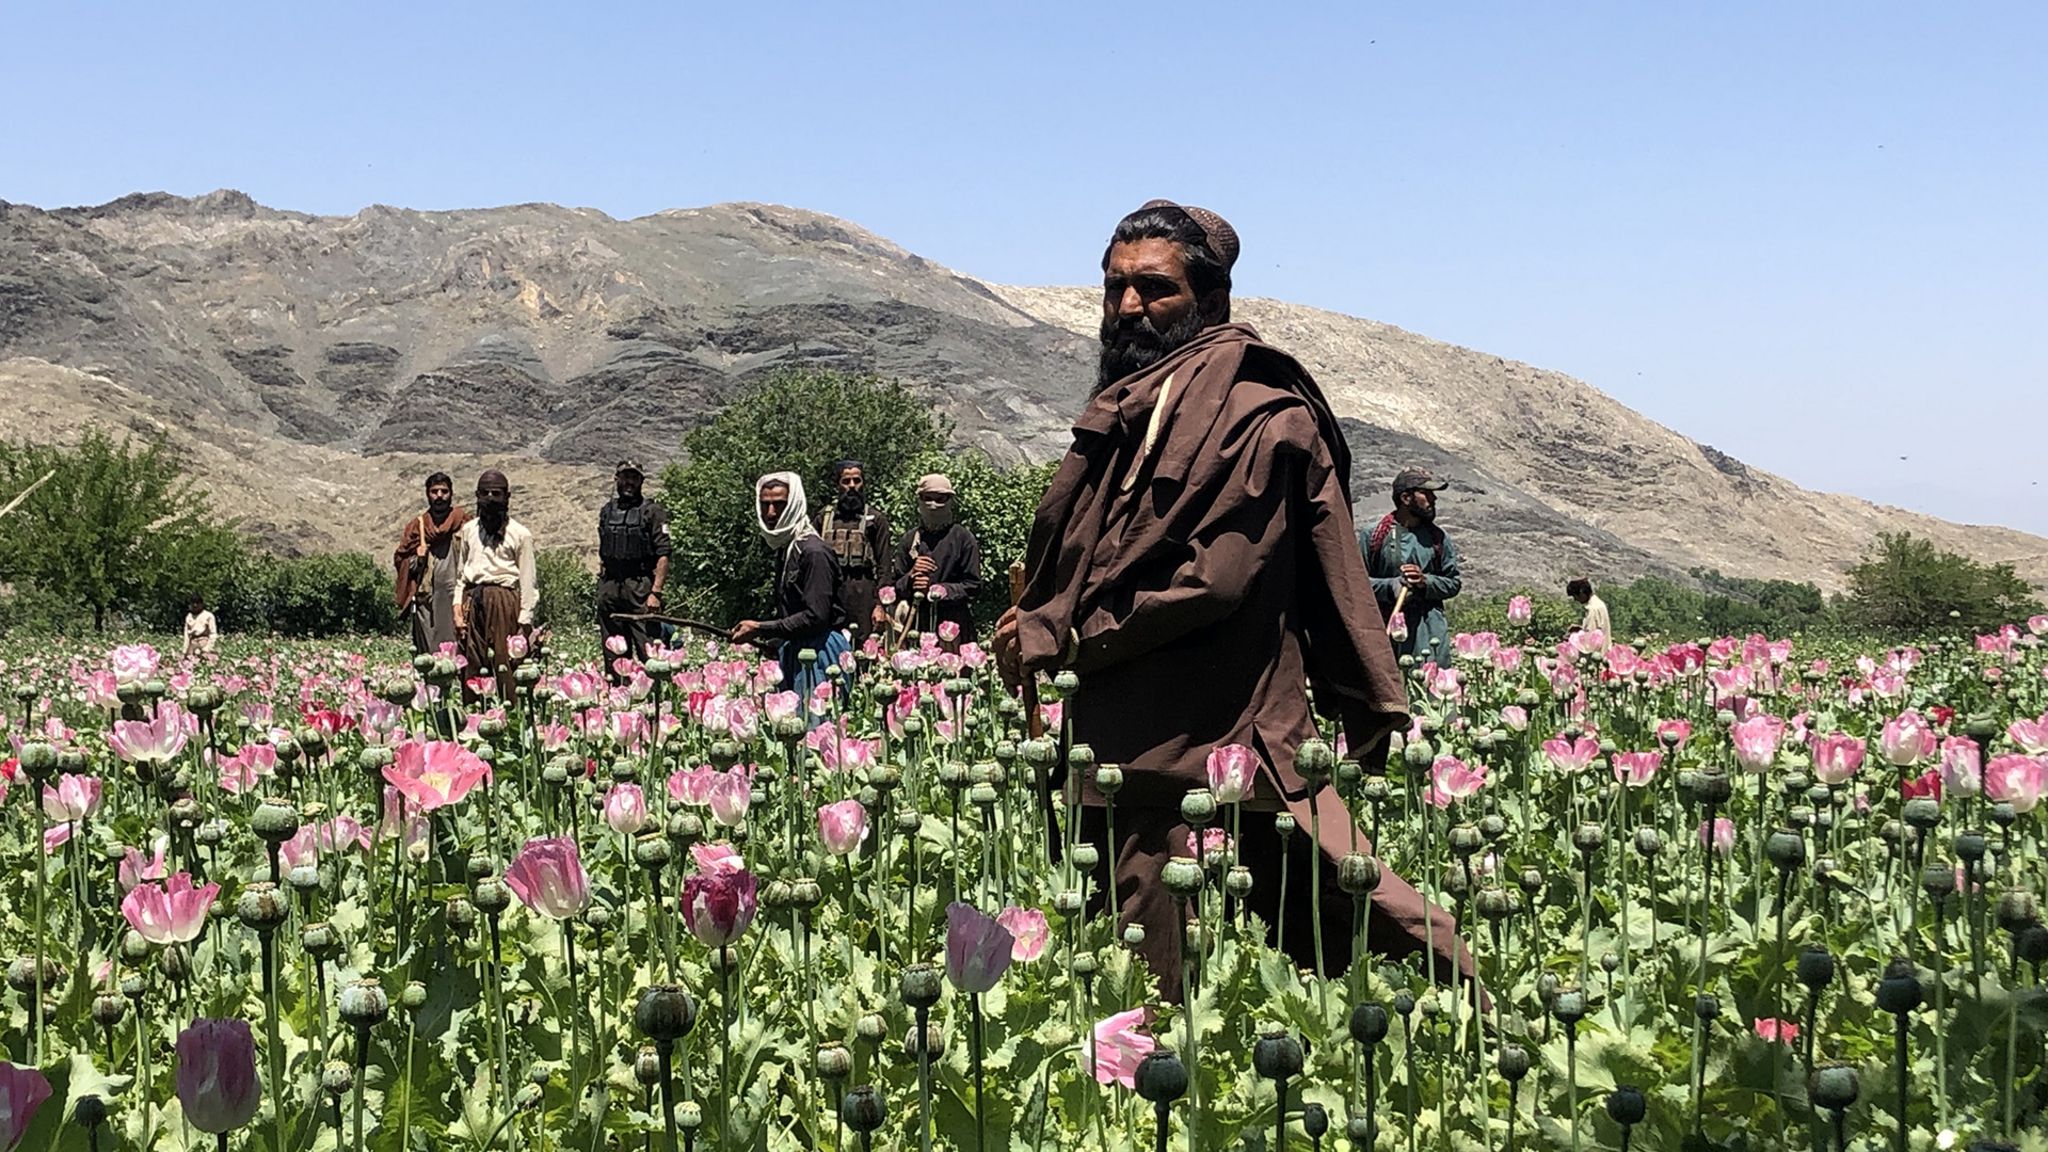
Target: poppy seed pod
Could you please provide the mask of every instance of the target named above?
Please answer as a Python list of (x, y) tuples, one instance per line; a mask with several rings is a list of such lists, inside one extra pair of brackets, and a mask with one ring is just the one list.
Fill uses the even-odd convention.
[(1072, 918), (1080, 915), (1086, 906), (1079, 890), (1067, 889), (1055, 894), (1053, 902), (1054, 912), (1063, 917)]
[(1798, 981), (1812, 993), (1817, 993), (1832, 983), (1835, 976), (1836, 962), (1830, 951), (1826, 947), (1810, 945), (1801, 949), (1796, 959), (1795, 968)]
[(1586, 1015), (1588, 1007), (1586, 996), (1582, 990), (1575, 988), (1565, 988), (1560, 990), (1551, 1006), (1552, 1013), (1559, 1021), (1568, 1025), (1574, 1025)]
[(1096, 761), (1092, 746), (1084, 743), (1076, 743), (1070, 747), (1068, 754), (1068, 763), (1070, 770), (1085, 774), (1094, 768)]
[(1387, 1011), (1383, 1006), (1375, 1002), (1364, 1002), (1355, 1006), (1350, 1014), (1348, 1027), (1351, 1038), (1357, 1043), (1370, 1050), (1386, 1038), (1390, 1023)]
[(1805, 861), (1805, 843), (1803, 837), (1796, 831), (1781, 828), (1772, 832), (1765, 840), (1765, 856), (1777, 867), (1785, 872), (1790, 872), (1802, 866)]
[(685, 1133), (693, 1133), (702, 1127), (704, 1117), (701, 1104), (690, 1099), (676, 1104), (675, 1117), (678, 1128)]
[(1074, 846), (1071, 852), (1071, 857), (1076, 868), (1083, 872), (1089, 872), (1095, 869), (1099, 862), (1099, 851), (1093, 843), (1082, 843)]
[(1959, 832), (1953, 840), (1953, 849), (1956, 855), (1967, 864), (1976, 862), (1984, 857), (1988, 849), (1987, 833), (1977, 830)]
[(1639, 1088), (1629, 1085), (1619, 1085), (1606, 1097), (1605, 1108), (1610, 1118), (1626, 1128), (1642, 1122), (1647, 1112), (1647, 1102), (1644, 1094)]
[(820, 1046), (815, 1055), (814, 1064), (817, 1074), (823, 1079), (834, 1082), (845, 1080), (852, 1072), (853, 1063), (851, 1054), (842, 1044), (830, 1042)]
[(305, 925), (301, 931), (301, 943), (305, 950), (317, 960), (330, 960), (341, 953), (342, 943), (339, 933), (330, 923), (322, 921)]
[(1877, 985), (1875, 999), (1880, 1009), (1895, 1016), (1903, 1015), (1917, 1009), (1923, 1001), (1923, 991), (1916, 966), (1909, 960), (1898, 956), (1889, 963)]
[(1377, 888), (1381, 879), (1381, 870), (1376, 860), (1361, 853), (1348, 853), (1339, 860), (1338, 875), (1338, 888), (1355, 899), (1367, 896)]
[(1941, 811), (1939, 801), (1927, 796), (1921, 796), (1908, 799), (1903, 806), (1903, 818), (1906, 824), (1923, 832), (1930, 830), (1939, 823)]
[(1275, 1080), (1291, 1079), (1300, 1075), (1304, 1065), (1305, 1056), (1300, 1040), (1280, 1026), (1269, 1025), (1262, 1028), (1253, 1050), (1253, 1062), (1255, 1070), (1262, 1077)]
[(341, 1019), (359, 1029), (371, 1028), (383, 1022), (389, 1015), (389, 996), (375, 980), (362, 979), (350, 983), (343, 988), (338, 998), (338, 1008)]
[(321, 1088), (335, 1098), (346, 1096), (353, 1088), (355, 1079), (353, 1070), (347, 1062), (339, 1060), (330, 1060), (324, 1065), (321, 1076)]
[(1860, 1083), (1855, 1067), (1840, 1063), (1829, 1063), (1816, 1068), (1809, 1079), (1809, 1096), (1814, 1106), (1832, 1111), (1844, 1111), (1853, 1106), (1860, 1095)]
[(1392, 1005), (1396, 1014), (1404, 1018), (1410, 1017), (1415, 1011), (1417, 1004), (1415, 997), (1410, 993), (1404, 990), (1396, 993), (1392, 1000)]
[(1168, 1049), (1156, 1048), (1140, 1061), (1134, 1073), (1135, 1088), (1141, 1098), (1156, 1105), (1170, 1104), (1185, 1094), (1189, 1085), (1189, 1072), (1176, 1053)]
[(860, 1086), (849, 1091), (841, 1102), (840, 1115), (845, 1124), (856, 1133), (865, 1136), (883, 1127), (887, 1120), (887, 1110), (884, 1097), (877, 1088), (870, 1086)]
[(1618, 954), (1612, 951), (1604, 951), (1599, 958), (1599, 964), (1603, 971), (1610, 975), (1620, 968), (1620, 958)]
[(1995, 914), (2000, 927), (2010, 933), (2016, 934), (2028, 926), (2039, 923), (2040, 903), (2033, 893), (2023, 890), (2011, 890), (2004, 893), (1997, 902)]
[(1547, 879), (1541, 870), (1533, 868), (1526, 868), (1520, 874), (1517, 881), (1524, 894), (1533, 900), (1540, 894), (1546, 885)]
[(409, 981), (401, 991), (399, 1002), (408, 1012), (417, 1012), (427, 1004), (428, 991), (424, 983), (417, 981)]
[(652, 1045), (643, 1045), (637, 1050), (632, 1067), (634, 1078), (643, 1088), (651, 1089), (662, 1082), (661, 1066), (657, 1048)]
[(1695, 795), (1701, 803), (1714, 806), (1725, 804), (1732, 796), (1732, 783), (1724, 771), (1710, 768), (1699, 772), (1695, 787)]
[(643, 991), (635, 1007), (634, 1016), (635, 1027), (641, 1034), (658, 1043), (673, 1042), (687, 1036), (692, 1030), (697, 1017), (697, 1005), (687, 989), (678, 984), (662, 984), (652, 986)]
[(1477, 826), (1480, 833), (1490, 843), (1498, 844), (1506, 836), (1509, 829), (1505, 818), (1497, 813), (1488, 813), (1480, 819)]
[(1191, 858), (1175, 856), (1169, 859), (1162, 869), (1162, 881), (1171, 893), (1184, 899), (1192, 897), (1200, 893), (1204, 885), (1203, 871), (1199, 862)]
[(943, 991), (941, 973), (930, 964), (913, 964), (905, 969), (900, 979), (900, 992), (905, 1005), (914, 1008), (929, 1008), (937, 1003)]
[(1497, 1058), (1497, 1070), (1504, 1079), (1511, 1083), (1518, 1083), (1526, 1077), (1531, 1068), (1531, 1056), (1527, 1049), (1517, 1044), (1508, 1044), (1503, 1046)]
[(1367, 1148), (1377, 1130), (1373, 1116), (1361, 1108), (1353, 1108), (1348, 1113), (1345, 1130), (1346, 1136), (1352, 1143), (1355, 1148)]
[(90, 1131), (97, 1128), (104, 1123), (107, 1117), (107, 1109), (104, 1099), (97, 1095), (85, 1095), (78, 1099), (73, 1116), (74, 1122)]
[(1517, 901), (1513, 894), (1501, 887), (1488, 887), (1480, 891), (1475, 898), (1475, 906), (1479, 913), (1488, 921), (1498, 923), (1514, 915), (1517, 910)]
[(477, 881), (473, 889), (472, 899), (477, 908), (487, 915), (495, 916), (504, 912), (510, 905), (512, 897), (509, 887), (501, 880), (495, 877), (489, 877)]
[(898, 834), (902, 836), (914, 836), (921, 831), (923, 824), (922, 814), (912, 809), (902, 809), (896, 813), (896, 826)]
[(1332, 747), (1320, 739), (1312, 738), (1303, 742), (1296, 752), (1295, 763), (1297, 772), (1307, 783), (1314, 785), (1328, 780), (1336, 767), (1336, 756)]
[(1597, 851), (1606, 843), (1606, 833), (1604, 827), (1596, 822), (1589, 821), (1579, 825), (1573, 834), (1573, 844), (1580, 853), (1589, 855)]
[(1663, 846), (1661, 834), (1657, 828), (1645, 826), (1637, 829), (1633, 839), (1634, 846), (1638, 854), (1646, 858), (1653, 858), (1659, 854)]
[(290, 913), (288, 900), (278, 889), (276, 885), (266, 881), (247, 884), (236, 900), (236, 914), (244, 925), (260, 932), (271, 932), (286, 922)]
[[(1254, 884), (1253, 876), (1249, 867), (1235, 864), (1225, 875), (1224, 884), (1225, 891), (1240, 901), (1250, 894)], [(1340, 874), (1340, 888), (1343, 882)]]
[(1121, 767), (1114, 765), (1103, 765), (1096, 770), (1094, 779), (1097, 788), (1104, 796), (1114, 796), (1121, 788), (1124, 782), (1124, 776)]
[(650, 832), (644, 834), (637, 838), (634, 844), (634, 859), (640, 866), (650, 872), (659, 872), (667, 866), (672, 858), (671, 846), (668, 841), (658, 834)]
[(861, 1016), (856, 1022), (855, 1030), (857, 1039), (870, 1045), (879, 1045), (887, 1034), (887, 1022), (885, 1017), (879, 1013), (868, 1013)]
[(1217, 807), (1214, 795), (1206, 789), (1189, 790), (1183, 797), (1180, 803), (1180, 811), (1183, 821), (1197, 829), (1204, 827), (1211, 823), (1216, 815)]
[(1447, 842), (1454, 853), (1461, 857), (1468, 857), (1475, 854), (1485, 846), (1485, 837), (1475, 825), (1467, 823), (1461, 823), (1450, 828), (1447, 838)]
[(1403, 762), (1410, 770), (1425, 771), (1433, 766), (1435, 759), (1435, 750), (1429, 740), (1418, 738), (1407, 743), (1403, 750)]
[(449, 897), (444, 906), (444, 918), (450, 929), (460, 933), (465, 933), (475, 926), (477, 911), (471, 900), (461, 896)]
[(1330, 1125), (1327, 1109), (1321, 1103), (1309, 1102), (1303, 1105), (1302, 1120), (1304, 1131), (1313, 1141), (1319, 1142), (1328, 1132)]
[(251, 829), (267, 844), (282, 844), (294, 838), (300, 828), (300, 818), (297, 809), (288, 802), (280, 799), (266, 798), (258, 806), (251, 818)]
[(94, 999), (90, 1011), (93, 1021), (105, 1029), (111, 1030), (121, 1024), (127, 1013), (129, 1005), (127, 999), (114, 995), (100, 995)]
[(2048, 961), (2048, 928), (2037, 922), (2021, 929), (2015, 936), (2012, 947), (2019, 958), (2037, 968)]
[(1982, 745), (1990, 741), (2000, 734), (2001, 726), (1997, 718), (1989, 713), (1977, 713), (1966, 719), (1963, 732), (1971, 739)]
[(1938, 904), (1953, 895), (1957, 887), (1956, 866), (1952, 863), (1946, 863), (1937, 861), (1924, 866), (1920, 879), (1921, 886), (1931, 899)]
[(1718, 997), (1712, 994), (1703, 994), (1696, 997), (1695, 1008), (1695, 1016), (1703, 1021), (1712, 1021), (1718, 1019), (1721, 1013), (1721, 1006)]

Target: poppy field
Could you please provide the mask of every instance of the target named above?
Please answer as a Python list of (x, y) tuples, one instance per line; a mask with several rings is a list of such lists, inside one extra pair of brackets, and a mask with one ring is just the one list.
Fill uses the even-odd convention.
[[(1186, 904), (1191, 996), (1167, 1004), (1101, 894), (1108, 863), (1074, 835), (1078, 776), (1113, 794), (1122, 772), (1071, 741), (1056, 679), (1043, 685), (1040, 737), (983, 652), (930, 636), (905, 651), (849, 654), (831, 681), (800, 697), (755, 653), (693, 639), (641, 661), (597, 649), (523, 652), (510, 700), (449, 655), (413, 658), (389, 641), (260, 643), (234, 638), (202, 663), (142, 643), (1, 639), (0, 952), (9, 985), (0, 1030), (0, 1150), (262, 1150), (1193, 1149), (2048, 1148), (2042, 795), (2048, 788), (2048, 617), (1884, 650), (1754, 636), (1637, 646), (1598, 636), (1459, 635), (1452, 667), (1410, 669), (1415, 722), (1377, 773), (1349, 762), (1335, 732), (1299, 752), (1306, 775), (1333, 780), (1356, 820), (1359, 851), (1291, 884), (1334, 884), (1358, 906), (1393, 872), (1454, 914), (1469, 972), (1364, 952), (1346, 971), (1299, 971), (1243, 908), (1250, 879), (1229, 834), (1259, 770), (1245, 749), (1221, 748), (1182, 813), (1205, 829), (1161, 879)], [(1284, 932), (1353, 933), (1361, 917)]]

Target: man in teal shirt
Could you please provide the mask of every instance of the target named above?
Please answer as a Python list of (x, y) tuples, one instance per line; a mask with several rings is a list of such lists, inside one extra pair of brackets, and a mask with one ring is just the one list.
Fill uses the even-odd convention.
[[(1394, 508), (1360, 541), (1378, 602), (1387, 620), (1397, 656), (1413, 656), (1416, 664), (1432, 663), (1445, 668), (1451, 664), (1450, 636), (1442, 605), (1462, 590), (1458, 551), (1436, 522), (1436, 493), (1448, 486), (1425, 469), (1407, 467), (1396, 476), (1393, 485)], [(1394, 619), (1397, 601), (1407, 629), (1403, 639), (1399, 622)]]

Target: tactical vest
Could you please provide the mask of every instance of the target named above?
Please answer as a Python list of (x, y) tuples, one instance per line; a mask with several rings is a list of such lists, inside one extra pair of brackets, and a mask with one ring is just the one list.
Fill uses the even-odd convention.
[(835, 509), (827, 511), (820, 534), (832, 551), (843, 576), (872, 577), (877, 569), (877, 561), (870, 542), (868, 531), (873, 521), (873, 512), (864, 512), (856, 521), (839, 521)]
[(601, 511), (599, 527), (600, 558), (603, 565), (611, 570), (651, 569), (655, 556), (651, 501), (644, 499), (631, 508), (621, 508), (616, 500), (608, 502)]

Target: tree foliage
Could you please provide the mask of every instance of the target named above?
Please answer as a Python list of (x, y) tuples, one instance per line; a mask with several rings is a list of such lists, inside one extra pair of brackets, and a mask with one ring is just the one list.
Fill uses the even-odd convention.
[(0, 523), (0, 579), (30, 587), (88, 613), (96, 629), (104, 629), (111, 614), (158, 615), (196, 591), (216, 586), (243, 557), (242, 539), (232, 526), (216, 516), (206, 496), (189, 481), (182, 461), (163, 438), (117, 440), (97, 427), (88, 431), (75, 447), (7, 442), (0, 444), (0, 504), (50, 472), (54, 475)]
[(765, 613), (772, 559), (757, 533), (753, 486), (759, 475), (793, 470), (802, 477), (814, 512), (827, 493), (827, 468), (839, 458), (858, 458), (865, 463), (869, 496), (896, 519), (923, 462), (942, 452), (950, 430), (943, 418), (905, 385), (876, 377), (796, 368), (769, 376), (740, 390), (714, 419), (688, 433), (685, 441), (686, 461), (665, 469), (657, 496), (671, 513), (671, 583), (682, 596), (671, 599), (686, 613), (722, 623)]
[(1882, 534), (1866, 557), (1850, 571), (1849, 616), (1869, 628), (1909, 633), (1959, 626), (1982, 632), (2040, 611), (2032, 588), (2007, 564), (1985, 564), (1939, 548), (1931, 541), (1903, 532)]

